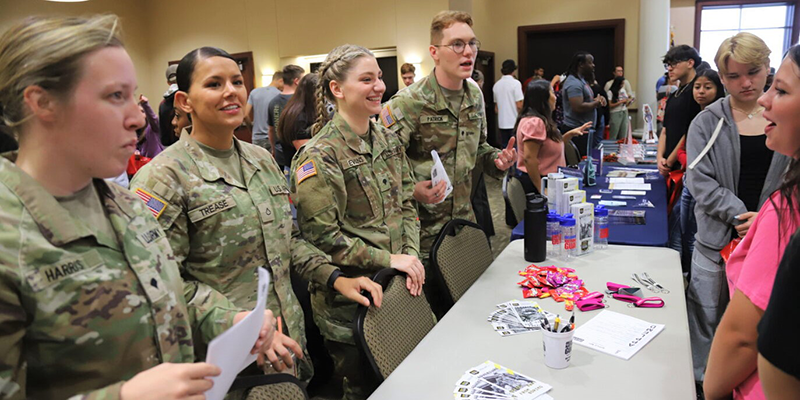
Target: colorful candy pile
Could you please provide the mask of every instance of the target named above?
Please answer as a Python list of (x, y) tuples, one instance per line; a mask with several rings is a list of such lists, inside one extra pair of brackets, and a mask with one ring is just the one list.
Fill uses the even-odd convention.
[(576, 275), (574, 269), (566, 268), (561, 268), (554, 266), (547, 266), (541, 267), (531, 263), (525, 270), (519, 271), (520, 275), (526, 278), (517, 284), (523, 287), (523, 298), (544, 298), (551, 297), (557, 302), (564, 302), (567, 311), (572, 311), (575, 305), (575, 303), (590, 292), (584, 287), (584, 282)]

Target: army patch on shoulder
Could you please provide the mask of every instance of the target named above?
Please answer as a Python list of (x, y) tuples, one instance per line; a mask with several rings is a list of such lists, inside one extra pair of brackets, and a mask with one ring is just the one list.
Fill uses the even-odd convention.
[(297, 183), (298, 185), (306, 179), (311, 177), (317, 175), (317, 171), (313, 160), (308, 160), (296, 169), (296, 175)]
[(384, 126), (388, 128), (394, 125), (397, 121), (390, 108), (387, 104), (382, 110), (380, 114), (380, 118)]
[(136, 188), (135, 193), (138, 197), (144, 201), (146, 206), (152, 213), (157, 220), (163, 212), (167, 208), (167, 203), (150, 193), (146, 191), (141, 188)]

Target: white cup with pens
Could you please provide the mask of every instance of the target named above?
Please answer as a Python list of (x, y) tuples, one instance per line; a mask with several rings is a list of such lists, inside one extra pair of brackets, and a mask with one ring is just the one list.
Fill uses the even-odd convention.
[(558, 369), (566, 368), (570, 364), (574, 332), (574, 312), (569, 322), (561, 320), (558, 315), (552, 324), (546, 318), (542, 322), (543, 351), (544, 353), (545, 365), (551, 368)]

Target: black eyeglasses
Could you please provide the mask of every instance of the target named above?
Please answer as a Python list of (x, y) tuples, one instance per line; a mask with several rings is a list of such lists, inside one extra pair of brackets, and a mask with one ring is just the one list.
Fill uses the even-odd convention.
[(468, 45), (473, 52), (477, 52), (480, 48), (481, 44), (479, 40), (475, 39), (467, 43), (461, 40), (457, 40), (451, 44), (445, 45), (433, 45), (436, 47), (449, 47), (454, 53), (458, 54), (462, 54)]
[(674, 61), (666, 62), (663, 64), (665, 69), (673, 68), (679, 63), (687, 61), (688, 60), (678, 60)]

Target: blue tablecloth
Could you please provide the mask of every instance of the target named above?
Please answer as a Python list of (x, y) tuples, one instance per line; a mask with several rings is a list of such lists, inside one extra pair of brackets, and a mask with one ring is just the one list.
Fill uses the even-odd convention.
[[(628, 202), (627, 207), (606, 207), (611, 210), (646, 210), (646, 225), (625, 225), (609, 224), (609, 243), (614, 244), (666, 247), (668, 240), (667, 207), (667, 196), (665, 179), (659, 174), (650, 173), (645, 179), (645, 183), (651, 184), (651, 189), (645, 196), (635, 196), (637, 200), (619, 200)], [(607, 176), (599, 176), (597, 180), (597, 185), (593, 187), (587, 187), (581, 188), (587, 192), (587, 201), (597, 204), (601, 200), (616, 200), (610, 196), (621, 194), (616, 190), (611, 194), (602, 194), (599, 190), (608, 188)], [(524, 220), (512, 230), (511, 241), (524, 238)], [(633, 204), (638, 203), (644, 197), (653, 204), (655, 208), (633, 207)], [(602, 199), (591, 199), (591, 195), (601, 194)], [(631, 167), (642, 168), (643, 166), (639, 165)]]

